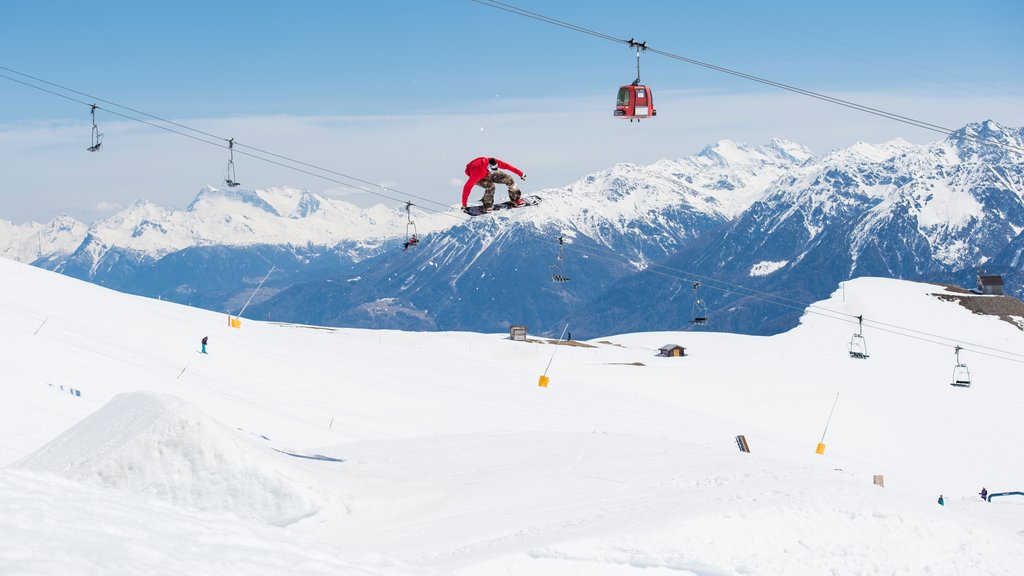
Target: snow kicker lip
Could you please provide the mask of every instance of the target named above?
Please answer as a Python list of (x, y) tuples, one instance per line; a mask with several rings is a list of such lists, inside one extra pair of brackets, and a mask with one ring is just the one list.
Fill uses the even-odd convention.
[(307, 459), (330, 462), (336, 462), (341, 463), (346, 460), (319, 454), (308, 455), (290, 452), (283, 450), (272, 448), (277, 452), (293, 457), (298, 458)]

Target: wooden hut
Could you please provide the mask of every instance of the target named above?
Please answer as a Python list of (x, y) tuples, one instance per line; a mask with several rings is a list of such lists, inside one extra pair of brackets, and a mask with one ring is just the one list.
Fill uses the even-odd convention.
[(659, 355), (669, 357), (680, 357), (685, 356), (685, 347), (675, 344), (667, 344), (658, 349), (660, 350)]

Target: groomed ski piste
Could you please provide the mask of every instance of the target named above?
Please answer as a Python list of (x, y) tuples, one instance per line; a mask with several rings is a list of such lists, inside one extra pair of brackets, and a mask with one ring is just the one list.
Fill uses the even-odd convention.
[[(857, 325), (811, 312), (789, 333), (768, 337), (737, 336), (706, 331), (614, 335), (558, 347), (545, 337), (513, 342), (508, 334), (424, 333), (310, 327), (248, 321), (232, 329), (223, 314), (127, 295), (0, 258), (0, 496), (0, 574), (164, 574), (217, 575), (456, 574), (460, 575), (1019, 574), (1024, 561), (1024, 497), (1007, 496), (986, 503), (977, 495), (983, 485), (992, 493), (1024, 490), (1022, 364), (993, 351), (1024, 351), (1024, 332), (1013, 324), (934, 297), (940, 286), (874, 278), (853, 279), (811, 310), (833, 310), (916, 331), (864, 329), (871, 358), (851, 360), (846, 347)], [(969, 388), (952, 387), (953, 345), (935, 344), (934, 335), (960, 339), (973, 381)], [(657, 356), (666, 343), (686, 347), (684, 358)], [(744, 434), (752, 452), (739, 452), (735, 436)], [(561, 326), (534, 326), (530, 332), (561, 332)], [(198, 353), (201, 337), (210, 336), (209, 354)]]

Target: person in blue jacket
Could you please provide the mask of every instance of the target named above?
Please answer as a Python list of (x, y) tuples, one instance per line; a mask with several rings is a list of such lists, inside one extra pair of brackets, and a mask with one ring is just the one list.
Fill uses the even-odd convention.
[(943, 495), (940, 494), (939, 498), (938, 499), (938, 503), (940, 506), (944, 506), (944, 500)]

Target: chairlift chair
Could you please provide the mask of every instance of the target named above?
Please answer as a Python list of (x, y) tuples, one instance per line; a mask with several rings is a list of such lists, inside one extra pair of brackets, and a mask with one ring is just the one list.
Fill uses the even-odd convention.
[[(708, 313), (707, 308), (702, 298), (696, 298), (693, 303), (691, 311), (691, 317), (690, 324), (699, 325), (703, 325), (707, 323), (708, 319)], [(695, 296), (701, 284), (699, 281), (694, 281), (693, 284), (692, 290)]]
[(91, 107), (92, 124), (91, 135), (91, 145), (87, 149), (88, 151), (93, 152), (99, 151), (102, 145), (102, 135), (99, 131), (96, 123), (95, 114), (97, 107), (94, 103)]
[(707, 309), (702, 299), (694, 300), (692, 312), (693, 310), (692, 319), (688, 322), (695, 325), (703, 325), (707, 323), (708, 319)]
[(957, 364), (954, 368), (952, 386), (963, 387), (970, 387), (971, 383), (971, 376), (968, 368), (966, 364)]
[(952, 386), (963, 387), (970, 387), (971, 383), (971, 377), (969, 369), (967, 365), (959, 360), (959, 353), (962, 347), (958, 345), (955, 349), (956, 359), (956, 364), (953, 370), (953, 378), (951, 384)]
[(646, 43), (639, 43), (630, 38), (629, 45), (637, 49), (637, 77), (631, 84), (620, 87), (617, 93), (616, 104), (613, 115), (618, 118), (627, 119), (631, 121), (656, 116), (656, 112), (653, 102), (653, 95), (649, 86), (640, 83), (640, 52), (647, 49)]
[(559, 245), (558, 254), (554, 263), (549, 267), (552, 273), (552, 281), (558, 283), (565, 283), (571, 280), (563, 271), (564, 265), (563, 251), (564, 247), (564, 237), (560, 236), (558, 238)]
[(862, 359), (868, 358), (866, 343), (865, 338), (859, 334), (854, 334), (849, 344), (849, 354), (851, 358)]
[(858, 330), (851, 338), (848, 349), (851, 358), (862, 359), (867, 359), (869, 356), (867, 352), (866, 340), (862, 333), (863, 315), (857, 317), (859, 322), (859, 326)]
[(235, 172), (235, 168), (233, 160), (233, 151), (234, 139), (232, 138), (228, 140), (229, 148), (229, 160), (226, 171), (225, 180), (225, 184), (229, 187), (236, 187), (240, 186), (240, 182), (237, 181)]
[(406, 235), (406, 239), (403, 244), (405, 252), (411, 247), (418, 246), (419, 240), (415, 222), (411, 219), (411, 209), (412, 203), (407, 200), (406, 207), (407, 218)]

